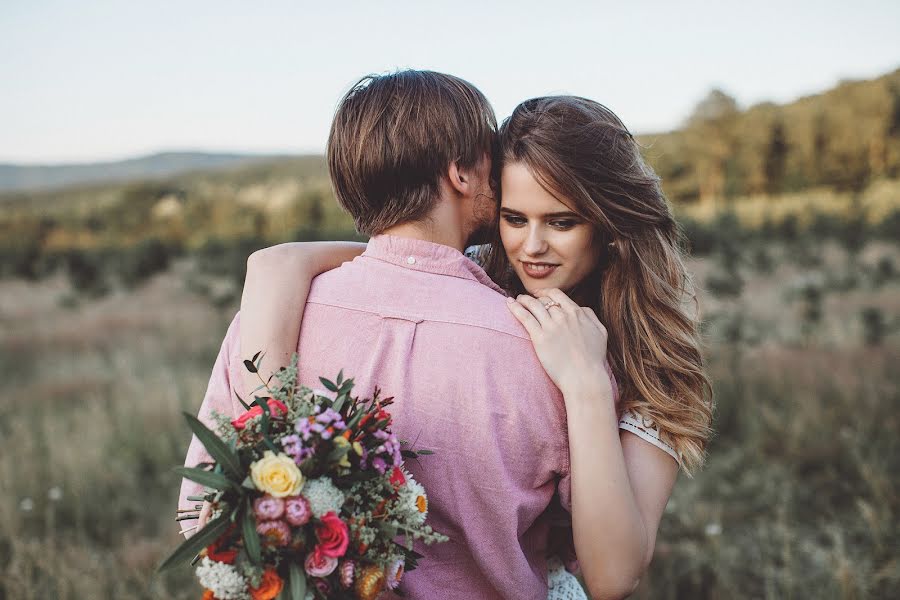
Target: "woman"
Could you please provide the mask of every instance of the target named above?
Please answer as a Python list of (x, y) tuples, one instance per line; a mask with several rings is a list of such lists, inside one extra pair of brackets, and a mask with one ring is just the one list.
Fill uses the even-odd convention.
[[(621, 581), (637, 582), (651, 561), (658, 526), (680, 466), (689, 474), (702, 463), (711, 417), (711, 392), (699, 348), (697, 322), (685, 308), (692, 291), (679, 246), (679, 230), (653, 171), (643, 163), (636, 141), (613, 113), (596, 102), (574, 96), (536, 98), (520, 104), (500, 128), (500, 224), (493, 244), (476, 250), (474, 257), (510, 295), (508, 307), (529, 333), (544, 368), (564, 395), (569, 425), (574, 546), (588, 588), (596, 598), (622, 596)], [(297, 334), (312, 277), (362, 253), (363, 244), (338, 243), (284, 244), (251, 255), (242, 305), (242, 349), (247, 356), (262, 348), (268, 352), (262, 369), (273, 370), (286, 362), (297, 347)], [(572, 597), (574, 579), (553, 561), (550, 577), (550, 598)], [(247, 391), (259, 381), (248, 374)], [(599, 376), (609, 364), (613, 377)]]

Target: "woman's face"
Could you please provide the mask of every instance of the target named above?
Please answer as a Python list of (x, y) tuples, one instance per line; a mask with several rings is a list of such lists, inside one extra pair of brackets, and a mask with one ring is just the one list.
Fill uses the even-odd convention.
[(526, 290), (531, 291), (541, 288), (557, 288), (569, 292), (592, 272), (598, 262), (599, 256), (593, 242), (593, 226), (575, 213), (569, 206), (542, 187), (524, 164), (513, 163), (504, 166), (501, 173), (500, 235), (507, 257)]

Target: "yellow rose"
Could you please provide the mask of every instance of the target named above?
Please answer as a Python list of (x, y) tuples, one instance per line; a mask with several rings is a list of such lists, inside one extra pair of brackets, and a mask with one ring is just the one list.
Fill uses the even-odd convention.
[(250, 471), (252, 480), (256, 488), (275, 497), (283, 497), (297, 495), (303, 487), (304, 479), (299, 469), (291, 457), (283, 453), (276, 455), (271, 451), (266, 451), (261, 459), (251, 464)]

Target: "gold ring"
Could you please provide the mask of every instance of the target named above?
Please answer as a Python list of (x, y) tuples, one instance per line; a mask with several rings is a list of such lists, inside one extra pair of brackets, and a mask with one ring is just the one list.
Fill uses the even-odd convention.
[(555, 307), (560, 307), (561, 305), (556, 301), (551, 299), (549, 302), (543, 304), (545, 308), (549, 311), (550, 308)]

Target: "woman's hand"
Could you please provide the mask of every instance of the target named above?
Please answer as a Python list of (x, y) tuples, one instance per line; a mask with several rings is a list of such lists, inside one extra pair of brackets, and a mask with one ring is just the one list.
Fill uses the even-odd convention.
[(536, 291), (537, 298), (527, 295), (507, 299), (510, 310), (526, 329), (534, 345), (536, 353), (548, 375), (567, 398), (587, 389), (594, 393), (599, 390), (612, 400), (612, 388), (605, 364), (607, 345), (607, 331), (591, 308), (580, 307), (561, 291), (554, 288)]

